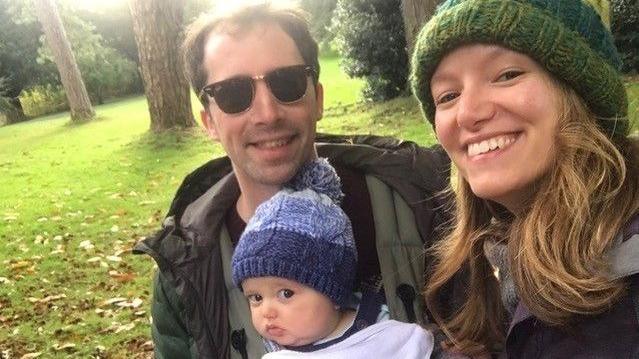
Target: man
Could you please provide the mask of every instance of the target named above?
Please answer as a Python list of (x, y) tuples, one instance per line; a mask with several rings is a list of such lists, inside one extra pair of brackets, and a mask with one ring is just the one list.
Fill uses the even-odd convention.
[(335, 136), (326, 136), (327, 144), (316, 144), (316, 124), (323, 112), (323, 88), (319, 80), (317, 45), (310, 35), (305, 17), (298, 9), (267, 2), (255, 5), (246, 5), (199, 20), (189, 28), (184, 45), (185, 61), (190, 82), (203, 104), (202, 121), (210, 137), (222, 145), (228, 156), (211, 161), (188, 176), (176, 194), (162, 231), (137, 245), (135, 251), (150, 254), (160, 269), (154, 284), (152, 333), (157, 357), (254, 358), (264, 354), (264, 344), (252, 327), (249, 310), (245, 299), (230, 277), (230, 261), (234, 246), (258, 205), (273, 195), (306, 163), (320, 156), (329, 158), (342, 180), (345, 196), (343, 208), (352, 221), (359, 259), (356, 277), (359, 285), (383, 287), (392, 318), (425, 323), (425, 310), (420, 296), (424, 266), (424, 248), (435, 240), (435, 227), (445, 219), (436, 209), (442, 205), (436, 194), (445, 188), (448, 180), (449, 160), (441, 150), (425, 150), (411, 143), (369, 136), (357, 136), (346, 139)]

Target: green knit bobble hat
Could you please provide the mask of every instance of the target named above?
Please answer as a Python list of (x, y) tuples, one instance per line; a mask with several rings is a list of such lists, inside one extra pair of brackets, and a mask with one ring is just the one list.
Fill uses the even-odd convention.
[(420, 102), (425, 117), (434, 124), (435, 107), (430, 89), (430, 80), (440, 61), (449, 52), (459, 46), (470, 43), (497, 44), (525, 54), (534, 59), (556, 77), (563, 80), (583, 98), (593, 113), (600, 118), (599, 124), (607, 134), (626, 135), (629, 130), (627, 115), (628, 101), (620, 73), (621, 61), (609, 29), (609, 3), (604, 0), (447, 0), (439, 6), (434, 16), (422, 29), (416, 41), (412, 64), (411, 79), (413, 92)]

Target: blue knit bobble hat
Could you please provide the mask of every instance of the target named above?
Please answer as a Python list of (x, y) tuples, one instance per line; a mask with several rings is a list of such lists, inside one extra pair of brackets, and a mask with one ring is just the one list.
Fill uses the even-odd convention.
[(271, 276), (284, 278), (298, 282), (314, 289), (330, 298), (336, 305), (345, 306), (350, 304), (355, 276), (357, 255), (350, 221), (338, 204), (342, 197), (340, 180), (333, 168), (326, 159), (317, 159), (303, 166), (295, 177), (270, 199), (258, 206), (241, 237), (232, 257), (232, 279), (239, 288), (242, 282), (248, 278)]

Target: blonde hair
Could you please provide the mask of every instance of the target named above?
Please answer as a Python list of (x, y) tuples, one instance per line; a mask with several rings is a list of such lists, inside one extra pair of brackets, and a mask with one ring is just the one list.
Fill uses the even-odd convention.
[[(507, 243), (511, 273), (521, 300), (538, 319), (552, 326), (567, 326), (577, 315), (589, 315), (604, 312), (625, 291), (624, 281), (609, 279), (609, 265), (605, 255), (615, 236), (629, 219), (639, 211), (639, 146), (624, 136), (608, 137), (598, 125), (599, 120), (589, 111), (581, 98), (568, 86), (552, 82), (558, 97), (561, 112), (555, 144), (555, 156), (547, 174), (537, 183), (534, 197), (526, 204), (525, 210), (517, 215), (505, 214), (505, 209), (495, 203), (479, 198), (473, 194), (467, 181), (459, 177), (455, 197), (457, 213), (451, 232), (434, 250), (437, 256), (437, 264), (430, 278), (425, 293), (429, 308), (455, 348), (469, 355), (501, 349), (505, 336), (504, 310), (499, 293), (499, 284), (483, 251), (484, 240), (490, 239)], [(446, 317), (441, 312), (437, 298), (442, 288), (460, 270), (468, 270), (468, 295), (458, 311)]]

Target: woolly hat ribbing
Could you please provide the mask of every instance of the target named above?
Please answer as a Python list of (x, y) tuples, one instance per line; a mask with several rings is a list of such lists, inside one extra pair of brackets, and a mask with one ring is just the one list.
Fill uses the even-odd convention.
[(314, 289), (330, 298), (333, 303), (342, 306), (349, 305), (354, 283), (357, 257), (350, 220), (338, 205), (342, 197), (340, 180), (335, 171), (326, 159), (317, 159), (301, 168), (297, 175), (280, 191), (270, 199), (259, 206), (248, 224), (239, 241), (232, 258), (232, 279), (239, 288), (245, 279), (268, 276), (280, 277), (296, 281)]
[(422, 29), (416, 41), (412, 64), (411, 79), (413, 92), (420, 102), (425, 117), (434, 124), (435, 107), (430, 90), (430, 80), (440, 61), (449, 52), (459, 46), (470, 43), (480, 43), (497, 44), (528, 55), (539, 63), (554, 76), (564, 81), (580, 95), (599, 120), (600, 127), (608, 134), (627, 135), (629, 128), (627, 116), (628, 100), (619, 71), (621, 61), (608, 27), (609, 17), (608, 0), (447, 0), (439, 6), (434, 16)]

